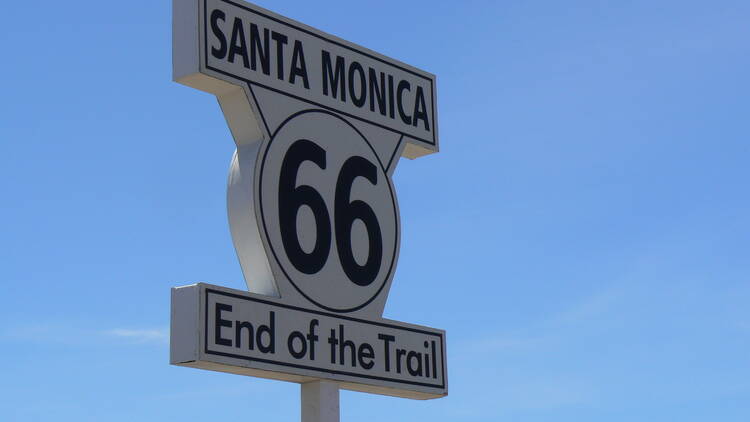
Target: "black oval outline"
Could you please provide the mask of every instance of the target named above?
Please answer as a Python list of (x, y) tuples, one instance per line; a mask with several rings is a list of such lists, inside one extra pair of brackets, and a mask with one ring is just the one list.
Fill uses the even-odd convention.
[[(400, 242), (400, 222), (396, 200), (396, 196), (390, 178), (387, 173), (379, 156), (365, 136), (351, 123), (337, 114), (324, 109), (307, 109), (295, 113), (286, 118), (277, 128), (265, 146), (260, 165), (258, 180), (258, 202), (261, 220), (268, 245), (279, 267), (291, 285), (306, 299), (312, 303), (328, 311), (340, 313), (354, 312), (363, 308), (373, 301), (381, 292), (392, 276), (393, 271), (397, 258), (397, 253)], [(321, 113), (330, 115), (344, 122), (350, 127), (364, 140), (375, 156), (387, 182), (389, 190), (391, 193), (394, 216), (396, 223), (396, 232), (393, 255), (388, 272), (381, 285), (371, 298), (362, 304), (352, 308), (344, 309), (337, 309), (326, 306), (315, 301), (302, 291), (295, 283), (283, 267), (278, 257), (270, 239), (266, 225), (262, 202), (263, 195), (262, 191), (264, 167), (268, 152), (273, 141), (280, 130), (290, 121), (296, 117), (307, 113)]]

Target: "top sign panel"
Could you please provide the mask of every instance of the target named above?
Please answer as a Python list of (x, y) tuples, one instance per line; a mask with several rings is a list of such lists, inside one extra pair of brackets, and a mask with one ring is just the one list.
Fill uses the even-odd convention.
[(403, 134), (429, 150), (436, 151), (438, 146), (435, 104), (435, 76), (250, 4), (225, 0), (200, 0), (200, 71), (207, 73), (214, 72), (237, 81), (264, 87), (273, 91), (343, 115)]

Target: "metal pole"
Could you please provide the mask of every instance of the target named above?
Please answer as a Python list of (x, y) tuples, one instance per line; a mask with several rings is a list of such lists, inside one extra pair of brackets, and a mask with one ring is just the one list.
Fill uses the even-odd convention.
[(340, 422), (339, 396), (339, 388), (337, 383), (326, 381), (315, 381), (301, 384), (301, 422)]

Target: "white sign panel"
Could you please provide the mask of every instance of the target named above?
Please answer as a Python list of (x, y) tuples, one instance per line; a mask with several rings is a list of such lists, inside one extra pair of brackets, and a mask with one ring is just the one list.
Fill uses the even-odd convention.
[(348, 312), (360, 309), (372, 302), (383, 290), (393, 273), (398, 247), (399, 225), (395, 195), (388, 176), (368, 140), (349, 122), (336, 114), (323, 110), (306, 110), (291, 116), (281, 126), (259, 159), (258, 200), (261, 224), (273, 256), (284, 276), (306, 299), (323, 309), (336, 312)]
[[(186, 287), (173, 297), (172, 363), (288, 380), (333, 379), (346, 388), (417, 398), (429, 398), (447, 395), (443, 331), (385, 320), (382, 314), (396, 269), (400, 242), (400, 217), (392, 175), (401, 157), (414, 158), (438, 151), (435, 76), (243, 1), (213, 0), (173, 0), (173, 76), (176, 81), (216, 95), (237, 147), (230, 166), (227, 199), (231, 234), (250, 294), (228, 293), (220, 288)], [(265, 352), (263, 338), (257, 337), (251, 350), (237, 345), (253, 339), (249, 332), (269, 332), (274, 346)], [(199, 319), (175, 320), (193, 314)]]
[[(252, 96), (257, 91), (268, 91), (304, 102), (313, 107), (335, 111), (350, 118), (394, 131), (403, 135), (426, 152), (437, 150), (437, 137), (434, 75), (415, 68), (246, 2), (223, 0), (175, 0), (175, 26), (190, 20), (191, 26), (183, 25), (176, 29), (175, 80), (193, 85), (195, 81), (182, 81), (198, 72), (231, 83), (246, 83)], [(269, 110), (260, 110), (261, 120)], [(267, 131), (272, 132), (268, 122), (264, 122)], [(205, 84), (202, 88), (216, 92)]]
[(371, 321), (291, 306), (269, 297), (205, 284), (174, 288), (172, 300), (172, 362), (179, 365), (299, 382), (323, 378), (338, 381), (342, 387), (353, 390), (421, 399), (440, 397), (446, 392), (445, 365), (445, 333), (441, 330), (382, 319)]
[(431, 76), (322, 33), (274, 16), (256, 7), (226, 0), (206, 0), (203, 8), (204, 42), (205, 68), (291, 97), (295, 97), (321, 108), (335, 110), (341, 114), (395, 130), (431, 146), (435, 146), (433, 80)]

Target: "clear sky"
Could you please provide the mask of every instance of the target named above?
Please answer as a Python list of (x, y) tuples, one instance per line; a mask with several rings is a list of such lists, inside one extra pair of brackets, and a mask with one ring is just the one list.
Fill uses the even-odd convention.
[[(259, 5), (437, 74), (441, 152), (413, 161), (402, 160), (394, 177), (404, 230), (400, 258), (385, 317), (447, 329), (450, 396), (423, 402), (344, 391), (341, 395), (342, 421), (750, 421), (750, 83), (750, 3), (743, 1), (680, 1), (469, 2), (258, 1)], [(171, 82), (171, 2), (144, 1), (14, 1), (3, 5), (0, 122), (0, 286), (0, 418), (4, 421), (134, 421), (236, 420), (293, 421), (299, 419), (299, 385), (168, 365), (169, 288), (200, 281), (242, 289), (244, 283), (228, 231), (225, 202), (227, 169), (235, 145), (213, 96)]]

